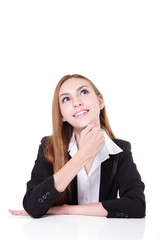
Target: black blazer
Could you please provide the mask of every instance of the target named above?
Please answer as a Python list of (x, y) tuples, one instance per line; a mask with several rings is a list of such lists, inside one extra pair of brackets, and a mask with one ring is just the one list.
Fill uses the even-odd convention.
[[(141, 180), (140, 174), (138, 172), (135, 164), (133, 161), (131, 150), (131, 146), (129, 142), (118, 139), (112, 139), (119, 147), (123, 149), (123, 152), (115, 155), (110, 155), (110, 158), (105, 161), (101, 164), (101, 172), (100, 187), (99, 200), (102, 204), (104, 208), (108, 211), (108, 218), (143, 218), (145, 215), (145, 207), (144, 184)], [(50, 207), (54, 206), (54, 203), (62, 193), (58, 192), (54, 187), (53, 168), (51, 164), (47, 160), (44, 154), (44, 150), (45, 144), (47, 137), (43, 137), (41, 141), (36, 161), (31, 174), (31, 178), (27, 185), (27, 190), (23, 200), (23, 204), (24, 208), (32, 217), (37, 218), (43, 216), (47, 212)], [(71, 181), (72, 195), (72, 204), (78, 204), (77, 197), (77, 176)], [(117, 194), (119, 191), (119, 198), (117, 198)], [(69, 159), (71, 158), (69, 155)]]

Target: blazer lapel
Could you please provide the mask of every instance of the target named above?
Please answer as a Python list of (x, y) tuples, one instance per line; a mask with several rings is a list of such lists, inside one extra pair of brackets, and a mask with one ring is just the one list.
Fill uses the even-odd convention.
[(78, 197), (77, 182), (77, 176), (75, 176), (73, 180), (71, 182), (72, 198), (72, 203), (73, 205), (77, 205), (78, 203)]
[[(71, 182), (70, 185), (71, 185), (72, 197), (72, 203), (70, 204), (77, 205), (78, 203), (78, 197), (77, 182), (77, 174)], [(72, 159), (71, 158), (70, 154), (68, 154), (68, 160)]]
[(100, 186), (99, 201), (102, 201), (108, 199), (109, 197), (112, 186), (112, 183), (115, 177), (117, 167), (118, 159), (118, 154), (114, 155), (110, 155), (110, 158), (103, 162), (101, 166), (101, 173)]

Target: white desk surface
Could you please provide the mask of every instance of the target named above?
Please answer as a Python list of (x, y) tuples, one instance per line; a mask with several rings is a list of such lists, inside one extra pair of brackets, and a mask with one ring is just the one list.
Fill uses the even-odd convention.
[(28, 216), (15, 216), (8, 214), (5, 219), (2, 223), (2, 229), (1, 234), (5, 234), (6, 239), (11, 239), (21, 240), (26, 239), (33, 240), (38, 239), (36, 240), (48, 239), (46, 240), (54, 239), (77, 240), (99, 240), (103, 239), (116, 240), (142, 240), (156, 240), (160, 239), (160, 232), (156, 223), (156, 219), (149, 218), (141, 219), (108, 219), (104, 217), (75, 216), (71, 215), (44, 216), (44, 217), (38, 219), (34, 219)]

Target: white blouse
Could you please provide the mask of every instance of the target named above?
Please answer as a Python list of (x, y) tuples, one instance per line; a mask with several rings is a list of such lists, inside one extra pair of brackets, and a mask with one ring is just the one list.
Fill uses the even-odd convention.
[[(87, 174), (85, 169), (84, 167), (78, 172), (77, 177), (78, 198), (78, 204), (86, 204), (99, 202), (100, 179), (101, 175), (101, 163), (106, 160), (110, 157), (109, 154), (117, 154), (123, 151), (119, 146), (115, 144), (107, 134), (104, 129), (100, 129), (104, 132), (105, 142), (106, 142), (104, 146), (101, 150), (96, 156), (94, 160), (91, 168), (88, 174)], [(69, 145), (68, 151), (72, 158), (78, 151), (77, 144), (75, 138), (75, 134), (74, 131)]]

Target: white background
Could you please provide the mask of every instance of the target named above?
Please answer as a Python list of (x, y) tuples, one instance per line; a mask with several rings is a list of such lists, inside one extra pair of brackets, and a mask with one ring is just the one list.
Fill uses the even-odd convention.
[(160, 52), (160, 1), (151, 0), (118, 1), (96, 0), (58, 0), (54, 1), (18, 0), (0, 0), (0, 112), (1, 116), (0, 133), (1, 158), (0, 189), (1, 193), (0, 202), (1, 214), (7, 218), (11, 218), (8, 209), (22, 209), (22, 201), (26, 188), (26, 183), (30, 177), (30, 173), (37, 155), (39, 143), (42, 137), (52, 134), (51, 113), (53, 95), (56, 84), (65, 74), (79, 73), (91, 79), (103, 94), (111, 126), (117, 138), (131, 141), (133, 156), (146, 187), (147, 212), (148, 228), (153, 233), (152, 238), (160, 237), (157, 222), (160, 212), (159, 200), (160, 196), (159, 189), (160, 150), (159, 146), (160, 132), (159, 124), (160, 120), (159, 108)]

